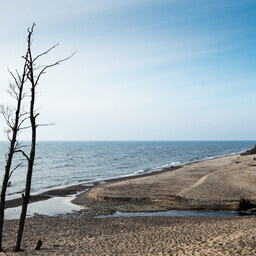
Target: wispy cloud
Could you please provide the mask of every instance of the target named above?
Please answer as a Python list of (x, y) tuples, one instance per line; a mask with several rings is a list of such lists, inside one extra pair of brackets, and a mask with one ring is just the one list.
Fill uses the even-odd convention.
[[(256, 6), (254, 1), (166, 0), (117, 1), (111, 0), (91, 1), (87, 0), (39, 1), (26, 0), (22, 1), (16, 0), (2, 3), (0, 11), (0, 56), (0, 103), (8, 101), (5, 93), (9, 78), (7, 67), (13, 69), (20, 66), (22, 61), (21, 56), (26, 45), (26, 29), (34, 20), (37, 24), (33, 48), (37, 53), (58, 42), (62, 44), (40, 64), (47, 63), (67, 55), (75, 50), (79, 51), (71, 60), (49, 71), (43, 79), (40, 88), (41, 93), (39, 105), (43, 107), (40, 117), (43, 122), (54, 121), (59, 126), (49, 127), (51, 133), (42, 131), (41, 138), (58, 139), (67, 138), (78, 139), (207, 139), (222, 138), (227, 135), (227, 131), (233, 127), (232, 137), (238, 138), (243, 126), (238, 124), (240, 119), (251, 124), (251, 130), (256, 128), (245, 110), (256, 107), (253, 98), (255, 94), (256, 36)], [(64, 129), (63, 133), (59, 132), (60, 126)], [(26, 6), (30, 6), (29, 13)]]

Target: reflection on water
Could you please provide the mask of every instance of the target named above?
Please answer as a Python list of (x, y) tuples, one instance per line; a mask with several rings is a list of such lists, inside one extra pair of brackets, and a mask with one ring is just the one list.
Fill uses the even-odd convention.
[(163, 216), (184, 217), (226, 217), (239, 216), (243, 216), (256, 215), (256, 213), (243, 212), (231, 211), (214, 211), (184, 210), (170, 210), (172, 211), (154, 212), (125, 212), (125, 213), (117, 211), (113, 215), (97, 216), (97, 218), (110, 217), (129, 217), (148, 216)]
[[(62, 214), (66, 214), (71, 213), (74, 211), (79, 211), (82, 207), (71, 203), (71, 201), (75, 198), (71, 197), (56, 197), (46, 200), (32, 203), (28, 204), (27, 217), (31, 217), (39, 215), (56, 216)], [(13, 208), (9, 208), (5, 210), (5, 215), (6, 219), (19, 219), (21, 210), (21, 206)]]

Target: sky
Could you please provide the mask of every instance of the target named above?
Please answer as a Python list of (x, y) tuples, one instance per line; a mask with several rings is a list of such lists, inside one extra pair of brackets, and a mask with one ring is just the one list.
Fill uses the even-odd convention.
[[(18, 0), (6, 1), (0, 0), (0, 104), (6, 104), (12, 101), (7, 93), (8, 84), (12, 81), (8, 70), (22, 69), (22, 57), (26, 49), (27, 28), (36, 23), (32, 48), (34, 57), (59, 42), (59, 46), (41, 60), (38, 64), (51, 64), (56, 60), (64, 58), (77, 51), (71, 59), (49, 70), (42, 78), (38, 87), (37, 104), (40, 109), (39, 123), (55, 123), (55, 125), (38, 128), (38, 140), (256, 140), (256, 119), (255, 115), (256, 103), (256, 0), (250, 0), (118, 0), (46, 0), (42, 1), (28, 0)], [(6, 126), (3, 119), (0, 119), (0, 140), (5, 140), (4, 130)], [(30, 138), (29, 133), (25, 132), (19, 136), (22, 141)]]

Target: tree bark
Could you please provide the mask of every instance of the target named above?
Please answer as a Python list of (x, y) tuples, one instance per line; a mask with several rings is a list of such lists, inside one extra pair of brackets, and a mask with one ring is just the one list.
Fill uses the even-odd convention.
[(16, 84), (16, 88), (18, 88), (17, 106), (16, 109), (15, 116), (15, 120), (13, 126), (9, 126), (12, 124), (7, 124), (12, 131), (12, 137), (10, 141), (10, 145), (9, 150), (8, 157), (6, 162), (4, 179), (3, 179), (1, 192), (0, 213), (0, 251), (2, 251), (2, 241), (3, 231), (4, 219), (4, 215), (6, 196), (6, 191), (8, 186), (8, 182), (10, 177), (12, 162), (13, 156), (15, 152), (15, 149), (17, 140), (17, 136), (19, 129), (20, 122), (22, 121), (20, 118), (21, 109), (21, 105), (23, 97), (23, 90), (26, 79), (27, 60), (25, 60), (24, 68), (23, 69), (23, 73), (20, 81), (16, 80), (15, 79)]
[(30, 119), (32, 136), (31, 140), (31, 144), (30, 155), (28, 159), (28, 167), (26, 181), (25, 189), (25, 193), (23, 196), (23, 200), (22, 207), (19, 224), (16, 243), (14, 251), (18, 252), (20, 249), (26, 216), (28, 203), (29, 203), (31, 187), (33, 168), (35, 156), (36, 140), (36, 116), (34, 112), (35, 100), (35, 89), (36, 85), (34, 79), (34, 71), (33, 60), (31, 52), (31, 38), (33, 31), (34, 24), (29, 32), (28, 41), (28, 73), (29, 71), (28, 79), (30, 80), (31, 84), (31, 90), (30, 113)]
[(17, 236), (16, 244), (13, 250), (17, 252), (21, 250), (20, 249), (27, 211), (27, 207), (29, 202), (30, 196), (32, 177), (34, 162), (35, 158), (36, 144), (36, 135), (37, 127), (41, 125), (36, 125), (36, 119), (39, 114), (35, 112), (36, 91), (36, 87), (38, 84), (40, 78), (45, 72), (48, 68), (56, 66), (62, 62), (67, 60), (72, 57), (75, 53), (66, 58), (49, 65), (47, 65), (40, 69), (40, 67), (36, 66), (35, 61), (42, 56), (47, 54), (58, 45), (55, 45), (46, 51), (38, 55), (34, 58), (32, 57), (31, 48), (32, 43), (31, 38), (35, 24), (33, 24), (31, 28), (32, 29), (28, 29), (28, 54), (26, 59), (27, 61), (28, 77), (29, 82), (30, 80), (31, 88), (30, 109), (29, 113), (31, 129), (31, 135), (32, 133), (31, 142), (30, 154), (28, 157), (23, 151), (23, 155), (25, 155), (28, 161), (28, 166), (26, 179), (25, 192), (23, 196), (23, 200)]

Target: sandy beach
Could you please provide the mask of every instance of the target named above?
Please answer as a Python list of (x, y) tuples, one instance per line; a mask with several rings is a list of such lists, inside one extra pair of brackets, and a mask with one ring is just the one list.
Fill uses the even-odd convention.
[[(250, 156), (233, 155), (166, 169), (159, 172), (134, 177), (112, 180), (94, 187), (76, 198), (74, 202), (84, 206), (82, 211), (71, 216), (57, 217), (36, 217), (27, 219), (22, 247), (25, 251), (14, 255), (256, 255), (256, 216), (244, 217), (121, 217), (94, 218), (95, 215), (110, 214), (116, 211), (155, 211), (177, 209), (208, 209), (217, 210), (221, 209), (234, 210), (237, 206), (240, 198), (243, 197), (255, 202), (256, 198), (256, 161)], [(5, 250), (0, 255), (13, 255), (12, 250), (15, 240), (15, 234), (17, 227), (17, 220), (7, 220), (5, 224), (4, 240), (3, 245)], [(44, 242), (41, 251), (33, 250), (39, 238)], [(68, 189), (64, 193), (70, 190), (74, 191), (75, 187)]]
[[(4, 251), (1, 255), (256, 255), (255, 237), (256, 231), (256, 217), (250, 217), (208, 218), (184, 217), (133, 217), (131, 218), (103, 218), (99, 219), (93, 218), (32, 218), (27, 220), (22, 248), (25, 250), (21, 253), (12, 253), (11, 249), (14, 244), (17, 225), (17, 220), (7, 221), (5, 226), (4, 247)], [(42, 249), (38, 251), (33, 250), (38, 239), (43, 241)]]
[[(72, 202), (79, 205), (83, 205), (85, 209), (93, 211), (92, 215), (98, 214), (94, 210), (101, 212), (112, 212), (117, 210), (124, 211), (157, 211), (177, 209), (180, 210), (187, 210), (191, 209), (200, 210), (208, 209), (213, 210), (235, 210), (241, 197), (249, 199), (256, 204), (256, 162), (253, 155), (242, 156), (237, 154), (237, 155), (226, 156), (175, 167), (166, 168), (161, 171), (146, 173), (142, 175), (132, 176), (107, 180), (102, 184), (96, 181), (93, 185), (81, 184), (60, 188), (50, 190), (43, 193), (31, 196), (30, 202), (36, 202), (54, 197), (61, 197), (73, 194), (82, 193)], [(6, 201), (6, 208), (16, 207), (21, 205), (21, 198)]]
[(164, 169), (163, 171), (135, 177), (122, 179), (95, 186), (90, 190), (77, 197), (73, 202), (84, 205), (90, 210), (95, 209), (96, 212), (104, 210), (109, 211), (151, 211), (176, 209), (181, 210), (195, 209), (200, 210), (235, 210), (241, 197), (248, 199), (255, 203), (256, 201), (256, 162), (252, 155), (244, 156), (234, 155), (188, 164), (178, 167)]

